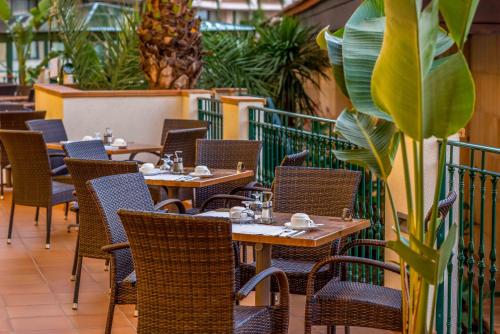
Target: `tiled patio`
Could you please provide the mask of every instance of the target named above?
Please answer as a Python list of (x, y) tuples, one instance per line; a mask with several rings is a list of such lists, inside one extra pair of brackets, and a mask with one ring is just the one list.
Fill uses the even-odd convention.
[[(0, 203), (0, 334), (14, 333), (19, 334), (26, 333), (79, 334), (99, 334), (104, 332), (108, 302), (108, 273), (104, 271), (104, 261), (100, 260), (85, 259), (80, 294), (79, 311), (71, 310), (72, 303), (73, 283), (69, 280), (73, 257), (73, 253), (77, 232), (67, 233), (66, 225), (74, 220), (74, 215), (71, 214), (68, 221), (64, 221), (63, 206), (55, 207), (52, 237), (52, 248), (48, 251), (44, 249), (45, 227), (45, 220), (42, 218), (38, 227), (34, 225), (34, 208), (17, 206), (12, 245), (7, 245), (5, 241), (10, 208), (10, 194), (8, 190), (6, 196)], [(113, 327), (113, 333), (127, 334), (134, 333), (137, 320), (133, 315), (134, 306), (117, 306)], [(290, 316), (290, 333), (303, 333), (303, 309), (304, 298), (300, 296), (292, 296), (292, 306)], [(385, 331), (354, 329), (350, 333), (362, 334), (360, 333), (381, 334)], [(314, 333), (324, 333), (325, 329), (317, 328)], [(250, 298), (245, 302), (252, 303)]]

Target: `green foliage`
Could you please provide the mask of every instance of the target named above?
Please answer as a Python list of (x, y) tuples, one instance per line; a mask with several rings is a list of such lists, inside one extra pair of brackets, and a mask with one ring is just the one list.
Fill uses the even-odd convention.
[(222, 87), (227, 87), (246, 88), (251, 95), (264, 96), (268, 96), (270, 88), (265, 79), (267, 68), (266, 64), (261, 64), (255, 56), (255, 42), (254, 33), (243, 33), (239, 34), (227, 33), (205, 33), (203, 36), (203, 47), (205, 51), (203, 71), (199, 81), (199, 86), (208, 89)]
[(399, 143), (399, 136), (394, 123), (384, 120), (378, 120), (365, 114), (354, 111), (344, 110), (337, 120), (336, 131), (351, 143), (355, 144), (358, 148), (350, 150), (335, 150), (334, 153), (337, 158), (344, 161), (349, 161), (359, 165), (364, 166), (383, 179), (386, 180), (390, 173)]
[(439, 29), (438, 2), (434, 1), (425, 8), (421, 15), (417, 15), (415, 1), (403, 1), (397, 4), (390, 2), (386, 4), (387, 26), (383, 47), (373, 74), (372, 91), (377, 104), (393, 117), (398, 127), (406, 134), (416, 140), (432, 137), (445, 138), (455, 133), (466, 124), (472, 115), (475, 97), (473, 80), (461, 50), (443, 60), (434, 58)]
[(242, 35), (226, 34), (204, 34), (205, 63), (200, 85), (205, 88), (220, 87), (236, 87), (247, 88), (250, 94), (272, 97), (275, 102), (277, 108), (293, 112), (313, 113), (317, 106), (315, 102), (307, 93), (305, 87), (308, 83), (314, 88), (319, 89), (318, 77), (328, 78), (324, 73), (324, 69), (328, 66), (328, 58), (319, 49), (315, 42), (316, 31), (312, 28), (304, 27), (295, 18), (285, 17), (280, 21), (274, 24), (265, 24), (257, 27), (257, 34), (251, 33)]
[(297, 19), (285, 16), (279, 23), (268, 26), (263, 26), (256, 29), (259, 35), (255, 56), (259, 58), (262, 65), (267, 64), (270, 69), (265, 81), (271, 86), (271, 95), (278, 108), (293, 112), (313, 113), (317, 106), (316, 102), (306, 92), (305, 85), (309, 84), (312, 88), (320, 90), (318, 77), (327, 78), (323, 71), (328, 65), (328, 59), (325, 54), (321, 52), (315, 42), (316, 30), (312, 28), (301, 25)]
[(130, 13), (124, 12), (123, 18), (116, 18), (120, 30), (112, 33), (104, 33), (100, 35), (94, 34), (89, 30), (85, 18), (79, 13), (76, 0), (59, 0), (56, 4), (55, 10), (59, 32), (59, 37), (64, 47), (63, 57), (73, 65), (74, 71), (73, 75), (79, 88), (89, 90), (106, 90), (137, 89), (146, 87), (144, 76), (139, 63), (140, 58), (136, 31), (139, 21), (138, 15), (134, 12)]
[(19, 19), (12, 16), (10, 5), (7, 0), (0, 0), (0, 18), (7, 25), (16, 49), (19, 71), (19, 84), (23, 86), (30, 82), (28, 79), (29, 75), (28, 71), (33, 71), (33, 69), (28, 69), (26, 65), (26, 61), (30, 56), (31, 44), (34, 37), (34, 30), (38, 29), (49, 17), (50, 0), (41, 0), (37, 6), (31, 9), (31, 16), (25, 21)]
[[(423, 9), (421, 0), (365, 0), (348, 21), (344, 30), (331, 34), (326, 28), (318, 37), (318, 44), (329, 52), (337, 84), (351, 100), (355, 111), (344, 111), (338, 120), (336, 130), (351, 142), (361, 147), (353, 150), (336, 152), (337, 158), (366, 166), (383, 178), (387, 178), (392, 162), (384, 151), (384, 141), (389, 144), (398, 130), (402, 138), (402, 152), (410, 238), (407, 242), (400, 234), (397, 211), (388, 186), (387, 188), (396, 225), (397, 239), (388, 242), (388, 247), (398, 253), (402, 262), (402, 277), (405, 277), (405, 263), (410, 266), (409, 302), (404, 294), (403, 331), (413, 333), (433, 333), (434, 318), (427, 319), (429, 313), (433, 317), (436, 298), (436, 288), (432, 297), (432, 308), (429, 312), (430, 285), (436, 285), (441, 282), (454, 245), (457, 232), (457, 225), (451, 225), (447, 236), (439, 248), (436, 247), (436, 232), (441, 220), (437, 216), (437, 207), (444, 167), (447, 137), (455, 133), (467, 123), (473, 113), (475, 97), (474, 83), (462, 50), (479, 0), (431, 0)], [(424, 158), (423, 140), (432, 136), (442, 139), (432, 213), (427, 231), (423, 230), (424, 222)], [(405, 137), (412, 143), (414, 164), (410, 167)], [(377, 131), (379, 124), (392, 124), (393, 131)], [(439, 25), (440, 11), (445, 20), (450, 36)], [(450, 51), (454, 43), (457, 47)]]

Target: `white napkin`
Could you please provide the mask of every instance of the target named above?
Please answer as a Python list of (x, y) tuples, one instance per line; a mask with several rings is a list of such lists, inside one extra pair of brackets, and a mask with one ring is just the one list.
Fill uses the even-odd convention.
[(233, 224), (232, 229), (233, 233), (246, 234), (260, 235), (271, 236), (278, 236), (286, 230), (283, 226), (276, 226), (257, 224)]
[(210, 217), (225, 218), (229, 218), (229, 212), (227, 211), (209, 211), (207, 212), (202, 213), (195, 215), (198, 216)]
[(159, 175), (155, 175), (145, 176), (145, 179), (150, 180), (158, 180), (173, 181), (177, 180), (182, 177), (183, 177), (182, 175), (164, 174), (157, 174)]

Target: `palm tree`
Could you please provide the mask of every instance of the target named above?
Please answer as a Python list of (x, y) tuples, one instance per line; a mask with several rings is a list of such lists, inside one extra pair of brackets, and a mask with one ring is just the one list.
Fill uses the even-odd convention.
[(200, 20), (195, 17), (195, 11), (190, 0), (146, 0), (143, 7), (142, 22), (138, 30), (140, 41), (141, 61), (143, 70), (147, 77), (151, 88), (162, 89), (188, 89), (194, 87), (200, 74), (202, 65), (202, 54), (200, 24)]

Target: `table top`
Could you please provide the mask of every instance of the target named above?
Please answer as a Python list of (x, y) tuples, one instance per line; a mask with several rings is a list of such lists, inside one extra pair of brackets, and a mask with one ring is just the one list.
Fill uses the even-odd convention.
[(10, 96), (0, 95), (0, 103), (3, 102), (27, 102), (28, 100), (28, 96)]
[[(235, 170), (223, 169), (211, 169), (213, 176), (204, 178), (198, 178), (193, 180), (181, 181), (175, 180), (181, 177), (178, 175), (162, 174), (151, 176), (145, 176), (146, 184), (151, 185), (180, 188), (200, 188), (219, 184), (241, 179), (248, 178), (254, 176), (254, 171), (249, 170), (239, 173)], [(192, 171), (192, 168), (186, 168), (186, 172)]]
[[(362, 230), (370, 226), (370, 219), (354, 219), (351, 221), (345, 221), (338, 217), (317, 216), (311, 215), (310, 218), (317, 224), (324, 224), (318, 228), (297, 236), (287, 237), (267, 235), (260, 234), (267, 228), (276, 230), (276, 227), (284, 227), (284, 223), (289, 222), (292, 215), (291, 213), (285, 213), (273, 212), (273, 218), (276, 222), (271, 225), (255, 224), (233, 224), (233, 240), (251, 243), (257, 243), (289, 246), (310, 247), (317, 247)], [(213, 215), (221, 217), (220, 213), (228, 210), (221, 210), (203, 213), (204, 217)]]
[[(145, 152), (158, 152), (162, 149), (161, 145), (150, 144), (136, 143), (128, 143), (128, 146), (125, 148), (121, 148), (109, 146), (105, 146), (107, 151), (108, 155), (112, 155), (127, 154)], [(55, 150), (63, 150), (63, 143), (47, 143), (47, 148)]]

